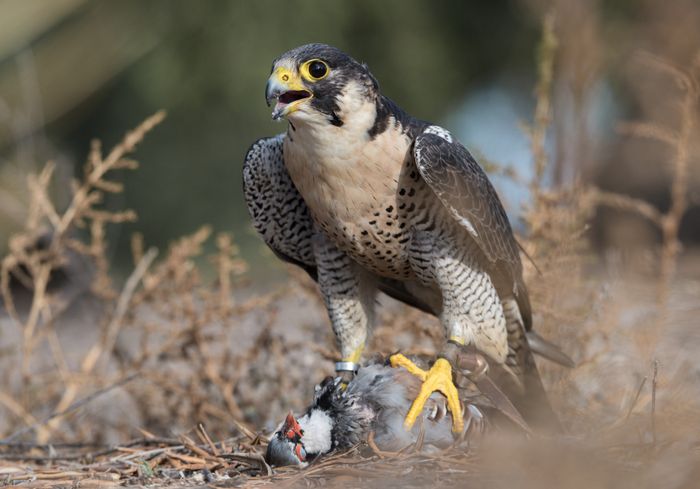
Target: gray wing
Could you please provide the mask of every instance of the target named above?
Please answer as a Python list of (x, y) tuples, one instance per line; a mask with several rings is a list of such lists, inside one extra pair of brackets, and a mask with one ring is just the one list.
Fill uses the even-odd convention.
[(448, 132), (436, 126), (430, 126), (426, 131), (416, 137), (414, 145), (414, 157), (420, 174), (452, 216), (458, 222), (469, 232), (493, 267), (508, 283), (518, 300), (524, 318), (530, 315), (527, 295), (522, 279), (522, 265), (520, 259), (518, 246), (513, 234), (507, 215), (494, 188), (483, 170), (464, 146), (452, 139)]
[(276, 255), (282, 259), (302, 267), (315, 279), (316, 267), (312, 249), (313, 224), (306, 205), (293, 183), (284, 165), (283, 152), (284, 133), (273, 137), (259, 139), (251, 146), (246, 154), (243, 167), (243, 192), (253, 226)]
[(521, 268), (519, 252), (508, 218), (497, 194), (484, 171), (464, 146), (457, 142), (451, 142), (438, 135), (430, 133), (424, 133), (415, 138), (414, 155), (419, 172), (454, 218), (464, 226), (474, 238), (488, 259), (493, 262), (501, 261), (517, 271)]

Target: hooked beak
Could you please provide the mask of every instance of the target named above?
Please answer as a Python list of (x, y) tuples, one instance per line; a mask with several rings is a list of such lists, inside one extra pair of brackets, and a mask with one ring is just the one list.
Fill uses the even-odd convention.
[(268, 106), (275, 102), (275, 104), (272, 114), (273, 120), (277, 120), (295, 111), (303, 101), (311, 98), (312, 94), (305, 86), (298, 75), (283, 67), (278, 67), (273, 72), (267, 81), (265, 95)]

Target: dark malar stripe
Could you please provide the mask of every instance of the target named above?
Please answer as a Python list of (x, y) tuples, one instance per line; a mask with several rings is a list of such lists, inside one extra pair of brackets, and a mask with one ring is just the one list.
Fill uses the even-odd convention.
[(372, 127), (368, 131), (369, 138), (373, 139), (387, 129), (389, 125), (389, 121), (392, 116), (396, 122), (397, 127), (399, 127), (404, 134), (408, 134), (411, 139), (415, 139), (429, 123), (415, 118), (409, 115), (390, 99), (382, 95), (378, 95), (376, 102), (376, 113), (375, 120)]

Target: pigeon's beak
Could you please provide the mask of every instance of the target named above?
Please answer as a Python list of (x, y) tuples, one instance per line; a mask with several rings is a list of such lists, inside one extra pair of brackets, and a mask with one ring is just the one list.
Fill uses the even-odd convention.
[(303, 431), (301, 427), (297, 421), (294, 417), (293, 413), (290, 411), (286, 418), (282, 429), (282, 433), (291, 441), (296, 443), (300, 440), (303, 435)]

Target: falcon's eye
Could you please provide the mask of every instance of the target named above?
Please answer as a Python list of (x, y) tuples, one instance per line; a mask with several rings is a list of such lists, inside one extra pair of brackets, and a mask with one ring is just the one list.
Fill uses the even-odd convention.
[(319, 61), (315, 61), (309, 65), (309, 71), (310, 75), (314, 78), (319, 79), (326, 75), (327, 71), (327, 68), (325, 64)]
[(301, 68), (302, 75), (307, 79), (311, 81), (318, 81), (326, 77), (330, 70), (328, 66), (324, 61), (318, 59), (314, 59), (304, 63)]

